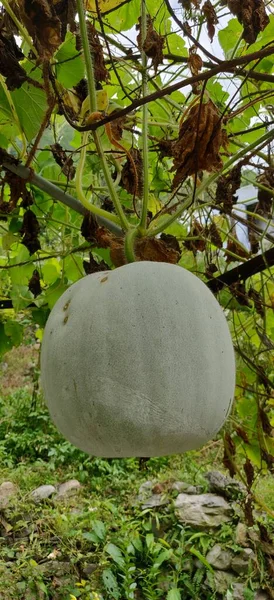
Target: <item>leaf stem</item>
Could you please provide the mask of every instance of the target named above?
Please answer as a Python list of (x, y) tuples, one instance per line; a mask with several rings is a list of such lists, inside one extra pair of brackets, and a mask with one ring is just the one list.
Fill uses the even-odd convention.
[(136, 260), (134, 249), (135, 240), (139, 233), (137, 228), (133, 228), (128, 231), (125, 237), (125, 242), (124, 249), (126, 258), (128, 263), (135, 262)]
[[(76, 0), (77, 8), (79, 19), (79, 24), (83, 49), (84, 58), (86, 69), (91, 113), (96, 112), (97, 110), (97, 102), (95, 82), (94, 71), (94, 65), (93, 60), (96, 60), (96, 57), (92, 55), (89, 42), (86, 21), (85, 12), (82, 0)], [(122, 227), (125, 231), (130, 228), (114, 186), (102, 146), (100, 138), (96, 130), (93, 134), (95, 145), (102, 164), (102, 168), (110, 196)], [(80, 165), (77, 180), (77, 193), (82, 203), (85, 202), (88, 210), (92, 210), (95, 214), (100, 214), (96, 211), (102, 210), (86, 201), (82, 189), (82, 179), (84, 163), (86, 154), (86, 149), (82, 156), (82, 164)], [(114, 215), (109, 215), (108, 219), (113, 221)], [(82, 174), (80, 178), (80, 173)]]
[[(143, 197), (141, 217), (139, 226), (141, 231), (145, 232), (147, 225), (147, 217), (149, 194), (149, 168), (148, 145), (148, 105), (144, 103), (142, 111), (142, 139), (143, 161)], [(143, 97), (147, 97), (148, 89), (147, 57), (143, 49), (143, 47), (147, 33), (147, 21), (146, 0), (142, 0), (141, 5), (141, 40), (142, 48), (141, 52), (142, 64), (142, 93)]]

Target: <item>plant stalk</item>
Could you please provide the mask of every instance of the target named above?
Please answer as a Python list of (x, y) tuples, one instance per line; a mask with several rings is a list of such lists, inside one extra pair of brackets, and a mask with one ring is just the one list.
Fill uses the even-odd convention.
[[(79, 24), (83, 49), (84, 58), (86, 69), (89, 95), (90, 109), (90, 113), (97, 112), (97, 103), (95, 82), (93, 60), (97, 58), (92, 56), (88, 36), (85, 13), (82, 0), (76, 0), (77, 8), (79, 19)], [(102, 163), (102, 167), (109, 193), (123, 229), (127, 231), (130, 228), (114, 186), (111, 176), (98, 133), (94, 130), (93, 135), (95, 144), (97, 151)], [(82, 188), (82, 176), (81, 179), (78, 172), (78, 182), (77, 193), (79, 198), (83, 203), (84, 195)], [(98, 213), (98, 207), (95, 207), (89, 203), (88, 204), (85, 198), (86, 207), (94, 212)], [(83, 173), (84, 162), (80, 168), (80, 172)]]
[[(149, 167), (148, 144), (148, 105), (144, 103), (142, 111), (142, 139), (143, 161), (143, 198), (141, 216), (139, 227), (143, 234), (146, 231), (147, 225), (147, 217), (149, 194)], [(143, 47), (147, 33), (147, 19), (146, 0), (142, 0), (141, 5), (141, 38), (142, 48), (141, 52), (142, 64), (142, 93), (143, 97), (147, 97), (148, 89), (147, 57), (143, 49)]]

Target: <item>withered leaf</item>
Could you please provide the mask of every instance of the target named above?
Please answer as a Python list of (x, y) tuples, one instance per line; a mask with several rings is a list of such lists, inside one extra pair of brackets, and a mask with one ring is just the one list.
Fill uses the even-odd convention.
[(53, 55), (58, 48), (62, 41), (61, 32), (61, 22), (56, 13), (54, 5), (47, 0), (18, 0), (18, 4), (21, 18), (25, 26), (32, 38), (39, 55), (41, 61), (48, 61)]
[(258, 33), (264, 30), (270, 21), (266, 11), (264, 0), (227, 0), (227, 5), (230, 10), (237, 18), (243, 26), (243, 38), (248, 44), (252, 44), (256, 41)]
[(68, 180), (72, 180), (74, 178), (75, 172), (75, 168), (73, 162), (73, 160), (71, 156), (67, 156), (66, 152), (59, 143), (55, 143), (50, 146), (53, 156), (56, 162), (61, 168), (61, 169), (64, 174), (68, 179)]
[(245, 285), (242, 281), (237, 281), (229, 286), (229, 288), (232, 294), (236, 299), (240, 305), (250, 307), (250, 304), (248, 296), (246, 292)]
[[(244, 258), (249, 258), (250, 254), (248, 250), (247, 250), (241, 245), (236, 236), (236, 234), (234, 234), (234, 239), (229, 239), (227, 243), (227, 247), (225, 253), (224, 253), (226, 257), (226, 261), (228, 264), (232, 262), (238, 261), (240, 259), (237, 257)], [(234, 253), (237, 256), (233, 256)]]
[(237, 434), (244, 442), (244, 443), (248, 444), (250, 443), (246, 432), (242, 427), (237, 426), (235, 429), (235, 430)]
[(274, 457), (268, 452), (264, 449), (261, 449), (261, 452), (262, 458), (266, 463), (268, 468), (271, 473), (274, 473)]
[(252, 496), (249, 494), (248, 494), (245, 501), (244, 506), (244, 513), (246, 522), (249, 527), (252, 527), (254, 524), (253, 509)]
[[(190, 232), (184, 241), (183, 244), (186, 249), (192, 251), (195, 255), (199, 251), (203, 252), (206, 248), (205, 229), (195, 218)], [(199, 239), (191, 239), (196, 237)]]
[(41, 248), (39, 238), (38, 240), (38, 235), (40, 231), (40, 226), (36, 216), (31, 210), (27, 210), (24, 214), (22, 228), (21, 226), (20, 232), (22, 235), (22, 242), (27, 248), (32, 255), (34, 253)]
[(271, 191), (268, 191), (258, 188), (258, 204), (255, 211), (264, 216), (271, 218), (272, 213), (272, 209), (274, 201), (274, 167), (267, 167), (263, 172), (257, 179), (257, 182), (269, 189)]
[(260, 407), (259, 410), (259, 417), (261, 422), (262, 428), (264, 432), (265, 433), (270, 436), (272, 432), (272, 427), (267, 414), (264, 409)]
[(230, 476), (233, 478), (236, 473), (236, 469), (233, 460), (236, 454), (236, 449), (235, 444), (230, 435), (226, 431), (224, 438), (224, 450), (223, 463), (224, 467), (228, 469), (229, 471)]
[(197, 102), (187, 112), (185, 117), (181, 120), (178, 140), (173, 143), (172, 150), (174, 161), (172, 169), (176, 171), (172, 186), (175, 188), (185, 181), (188, 176), (204, 170), (209, 171), (215, 171), (221, 168), (222, 164), (220, 153), (221, 146), (225, 145), (226, 141), (226, 137), (222, 128), (222, 120), (218, 110), (212, 101), (208, 100), (207, 102), (201, 104)]
[(175, 251), (181, 254), (181, 250), (180, 245), (177, 239), (174, 235), (163, 233), (162, 233), (160, 237), (160, 238), (166, 245), (167, 246), (171, 248)]
[(216, 197), (215, 201), (221, 208), (220, 212), (226, 214), (231, 214), (233, 206), (237, 201), (237, 196), (235, 196), (235, 192), (240, 188), (241, 184), (241, 166), (239, 163), (234, 167), (232, 168), (228, 175), (219, 177), (216, 190)]
[(41, 294), (42, 290), (40, 280), (39, 272), (35, 269), (33, 272), (31, 279), (29, 281), (28, 288), (33, 294), (35, 298), (39, 295)]
[[(114, 120), (109, 123), (112, 135), (114, 139), (114, 140), (120, 141), (123, 135), (123, 128), (125, 121), (125, 117), (121, 117)], [(111, 114), (116, 113), (114, 112), (119, 112), (119, 109), (115, 109)]]
[(8, 184), (10, 189), (10, 198), (8, 202), (4, 201), (0, 202), (0, 212), (4, 212), (6, 214), (10, 214), (16, 207), (20, 199), (22, 200), (20, 207), (26, 208), (32, 204), (33, 204), (33, 197), (30, 191), (26, 187), (26, 183), (23, 179), (9, 171), (7, 171), (3, 180), (3, 184)]
[(94, 63), (94, 74), (96, 82), (108, 82), (110, 78), (110, 75), (105, 65), (103, 49), (102, 45), (101, 45), (98, 33), (96, 29), (90, 21), (88, 21), (87, 26), (88, 36), (90, 48), (92, 54), (95, 58)]
[[(135, 248), (135, 253), (137, 261), (142, 261), (167, 262), (175, 265), (180, 259), (180, 252), (169, 246), (162, 239), (148, 238), (136, 239)], [(126, 258), (124, 250), (124, 239), (116, 237), (105, 230), (97, 233), (98, 246), (103, 247), (109, 247), (111, 259), (116, 268), (126, 264)]]
[(97, 244), (97, 236), (98, 224), (96, 220), (90, 211), (87, 211), (83, 218), (82, 224), (81, 227), (81, 233), (84, 238), (89, 242), (93, 244)]
[(26, 81), (28, 77), (25, 71), (18, 61), (25, 57), (17, 45), (15, 40), (13, 36), (8, 38), (0, 33), (0, 72), (6, 79), (6, 84), (8, 89), (12, 91), (17, 88), (20, 88), (22, 84)]
[(141, 198), (143, 186), (143, 164), (142, 157), (141, 153), (139, 149), (131, 148), (129, 152), (131, 159), (127, 155), (127, 159), (122, 169), (121, 176), (120, 184), (128, 193), (136, 196)]
[(198, 74), (201, 69), (203, 65), (203, 63), (202, 59), (198, 53), (197, 55), (197, 49), (194, 45), (189, 49), (189, 53), (188, 64), (190, 68), (192, 76), (198, 75)]
[(67, 32), (68, 26), (70, 31), (73, 32), (76, 30), (76, 24), (75, 20), (76, 12), (76, 0), (52, 0), (55, 8), (56, 14), (59, 18), (61, 23), (61, 39), (64, 40)]
[(211, 42), (212, 42), (215, 34), (215, 25), (218, 24), (218, 20), (215, 9), (210, 0), (206, 0), (202, 8), (202, 11), (206, 18), (208, 35)]
[(221, 236), (215, 222), (213, 220), (209, 227), (205, 227), (205, 233), (206, 235), (213, 244), (218, 248), (222, 248), (223, 244), (221, 237)]
[[(142, 47), (141, 32), (137, 35), (137, 42), (139, 49), (144, 51), (147, 57), (152, 58), (152, 64), (156, 74), (158, 67), (158, 65), (163, 63), (163, 50), (165, 43), (165, 38), (156, 31), (153, 26), (153, 22), (149, 14), (147, 17), (147, 30), (146, 37)], [(137, 26), (138, 30), (140, 28), (141, 19), (139, 17), (139, 23)]]
[(244, 470), (246, 477), (248, 487), (251, 487), (253, 483), (254, 479), (254, 468), (250, 460), (250, 459), (247, 458), (244, 464)]
[(99, 262), (96, 261), (91, 252), (89, 255), (89, 261), (83, 261), (83, 265), (86, 275), (107, 270), (109, 270), (108, 266), (103, 260)]

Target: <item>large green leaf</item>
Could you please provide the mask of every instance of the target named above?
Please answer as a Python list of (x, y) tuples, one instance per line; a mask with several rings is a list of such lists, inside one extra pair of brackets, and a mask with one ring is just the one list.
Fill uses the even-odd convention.
[(25, 134), (28, 141), (31, 141), (37, 134), (44, 119), (47, 108), (47, 102), (46, 95), (44, 91), (28, 83), (24, 83), (22, 87), (11, 92), (12, 99), (23, 131)]
[(84, 62), (82, 56), (76, 48), (76, 37), (70, 32), (68, 32), (64, 41), (59, 48), (55, 56), (57, 62), (56, 67), (56, 73), (58, 81), (63, 85), (68, 88), (75, 86), (84, 77), (85, 71)]
[(121, 31), (126, 31), (130, 29), (137, 23), (140, 12), (140, 4), (139, 0), (131, 0), (123, 5), (112, 13), (108, 14), (107, 20), (116, 30)]
[(227, 27), (221, 29), (218, 33), (219, 42), (224, 52), (226, 60), (227, 59), (231, 58), (233, 52), (235, 49), (235, 54), (237, 55), (244, 45), (244, 41), (243, 40), (240, 42), (243, 30), (243, 28), (237, 19), (233, 17), (228, 23)]

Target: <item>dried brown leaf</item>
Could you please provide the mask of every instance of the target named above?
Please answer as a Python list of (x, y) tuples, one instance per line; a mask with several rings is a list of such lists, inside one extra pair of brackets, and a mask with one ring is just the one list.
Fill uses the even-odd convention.
[(180, 127), (178, 140), (175, 140), (172, 146), (172, 150), (174, 161), (172, 170), (177, 170), (173, 182), (173, 189), (183, 182), (187, 177), (204, 170), (209, 171), (215, 171), (221, 168), (222, 164), (222, 160), (220, 154), (221, 147), (224, 143), (225, 136), (222, 127), (222, 121), (219, 113), (213, 102), (210, 100), (202, 104), (196, 103), (187, 113), (180, 123)]
[(32, 39), (37, 50), (41, 61), (49, 60), (62, 42), (61, 31), (61, 22), (56, 13), (54, 5), (47, 0), (18, 0), (18, 4), (21, 18)]
[(235, 192), (240, 188), (241, 184), (241, 165), (239, 164), (232, 168), (228, 175), (219, 177), (217, 185), (215, 202), (219, 205), (221, 209), (220, 212), (226, 214), (231, 214), (234, 205), (237, 201), (237, 196), (235, 196)]
[(41, 248), (39, 238), (38, 240), (38, 235), (40, 231), (40, 226), (36, 216), (31, 210), (27, 210), (24, 214), (22, 228), (21, 226), (20, 232), (22, 235), (22, 242), (27, 248), (30, 254), (34, 253)]
[(253, 44), (256, 40), (259, 33), (265, 29), (269, 22), (269, 18), (266, 11), (264, 0), (227, 0), (227, 5), (230, 10), (237, 18), (243, 26), (243, 39), (249, 44)]
[(42, 290), (40, 280), (39, 272), (35, 269), (33, 272), (31, 279), (29, 281), (28, 287), (29, 291), (33, 294), (35, 298), (39, 295), (41, 294)]
[(87, 23), (88, 36), (91, 53), (95, 56), (94, 67), (94, 74), (96, 82), (108, 82), (110, 78), (110, 75), (105, 65), (103, 50), (99, 37), (98, 33), (96, 29), (89, 20)]
[(69, 156), (68, 157), (66, 152), (59, 143), (56, 143), (50, 146), (54, 158), (57, 164), (60, 166), (63, 173), (68, 179), (68, 180), (72, 180), (74, 177), (75, 173), (75, 169), (71, 155)]
[(120, 184), (128, 193), (136, 196), (137, 197), (141, 197), (142, 193), (143, 183), (143, 164), (141, 152), (137, 149), (131, 148), (129, 152), (131, 159), (127, 156), (127, 159), (122, 169), (121, 176)]
[(247, 458), (244, 464), (244, 470), (246, 477), (248, 487), (251, 487), (253, 483), (254, 479), (254, 468), (250, 460), (250, 459)]
[(208, 36), (209, 36), (211, 42), (212, 42), (215, 34), (215, 25), (218, 24), (218, 20), (215, 9), (210, 0), (206, 0), (202, 8), (202, 11), (205, 16), (207, 25)]
[(143, 50), (147, 56), (152, 59), (152, 64), (156, 74), (158, 67), (158, 65), (163, 63), (163, 49), (165, 44), (165, 40), (164, 36), (159, 35), (157, 31), (153, 28), (153, 21), (149, 15), (147, 18), (147, 34), (143, 46)]

